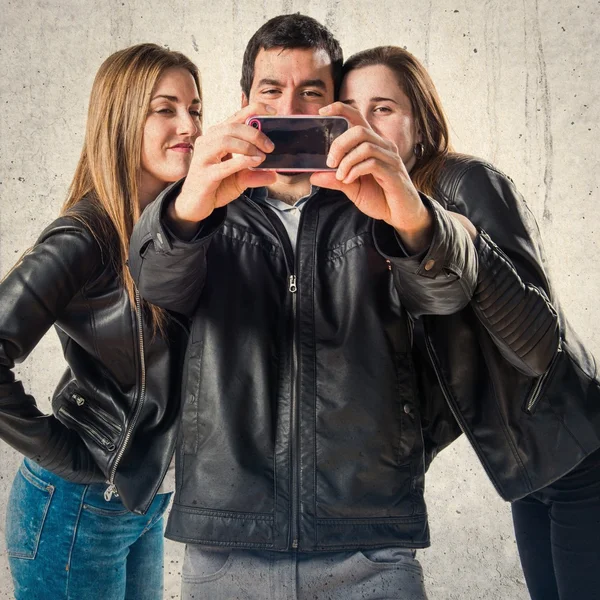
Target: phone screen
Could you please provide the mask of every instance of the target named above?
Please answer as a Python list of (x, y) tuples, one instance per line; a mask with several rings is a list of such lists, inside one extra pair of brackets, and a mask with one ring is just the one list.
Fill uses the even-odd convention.
[(256, 169), (260, 170), (295, 171), (309, 171), (332, 170), (325, 164), (331, 144), (336, 138), (348, 129), (348, 122), (343, 117), (312, 117), (304, 116), (282, 117), (259, 116), (248, 119), (248, 124), (261, 130), (274, 143), (275, 147), (272, 153), (267, 154), (265, 161)]

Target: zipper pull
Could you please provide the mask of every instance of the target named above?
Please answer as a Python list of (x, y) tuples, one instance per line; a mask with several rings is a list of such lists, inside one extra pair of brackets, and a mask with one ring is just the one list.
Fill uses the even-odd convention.
[(296, 280), (296, 276), (294, 275), (290, 275), (289, 278), (289, 286), (288, 288), (291, 293), (296, 293), (297, 289)]
[(110, 502), (113, 496), (113, 495), (118, 498), (119, 496), (116, 486), (114, 483), (110, 483), (108, 487), (106, 489), (104, 493), (104, 498), (106, 502)]
[(105, 438), (102, 441), (103, 444), (109, 452), (113, 452), (114, 451), (116, 447), (114, 443), (109, 440)]
[(85, 399), (80, 395), (75, 393), (73, 394), (72, 395), (72, 399), (76, 402), (77, 406), (83, 406), (85, 403)]

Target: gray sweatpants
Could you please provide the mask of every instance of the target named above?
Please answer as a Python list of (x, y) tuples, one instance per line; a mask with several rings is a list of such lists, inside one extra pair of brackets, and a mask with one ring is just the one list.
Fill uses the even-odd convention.
[(182, 573), (181, 600), (426, 600), (421, 564), (415, 559), (413, 550), (394, 548), (348, 552), (324, 553), (280, 553), (276, 552), (221, 549), (187, 544)]

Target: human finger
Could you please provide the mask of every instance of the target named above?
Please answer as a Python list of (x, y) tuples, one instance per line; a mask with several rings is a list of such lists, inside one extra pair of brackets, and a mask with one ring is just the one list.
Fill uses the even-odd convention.
[(223, 122), (226, 123), (245, 123), (248, 118), (259, 115), (272, 115), (276, 114), (276, 110), (272, 107), (264, 103), (254, 102), (239, 110)]
[(355, 126), (350, 129), (333, 141), (328, 154), (327, 165), (331, 168), (337, 168), (345, 156), (361, 144), (366, 143), (380, 147), (392, 153), (398, 153), (395, 144), (381, 137), (371, 129), (360, 126)]
[(348, 185), (353, 183), (361, 177), (371, 175), (380, 183), (383, 178), (389, 179), (393, 177), (398, 178), (398, 173), (387, 164), (384, 163), (373, 157), (370, 157), (352, 166), (352, 167), (344, 178), (345, 179), (340, 180), (343, 184)]
[(210, 130), (196, 150), (207, 155), (219, 156), (221, 158), (228, 154), (254, 154), (258, 152), (267, 153), (271, 152), (274, 147), (273, 143), (261, 132), (244, 124), (236, 123), (221, 124)]
[(333, 103), (323, 107), (319, 111), (320, 116), (338, 116), (346, 118), (351, 127), (354, 126), (361, 126), (367, 128), (371, 128), (368, 123), (357, 109), (349, 105), (339, 101)]
[(337, 180), (345, 181), (349, 173), (353, 167), (371, 158), (387, 165), (398, 172), (402, 171), (401, 160), (399, 156), (382, 147), (370, 142), (363, 142), (354, 148), (347, 154), (343, 158), (339, 164), (336, 173)]
[(310, 184), (320, 187), (340, 191), (345, 194), (348, 198), (352, 199), (357, 196), (360, 188), (360, 182), (356, 181), (350, 184), (347, 184), (337, 179), (334, 172), (329, 171), (327, 172), (316, 172), (311, 175), (310, 180)]
[(253, 167), (259, 166), (264, 159), (265, 155), (260, 156), (256, 155), (247, 155), (237, 154), (230, 159), (212, 165), (207, 170), (207, 177), (216, 181), (221, 181), (245, 169), (249, 169)]
[(247, 188), (264, 187), (273, 184), (277, 179), (277, 174), (273, 171), (258, 171), (246, 170), (239, 173), (239, 181), (242, 192), (240, 194)]
[(224, 136), (208, 144), (197, 153), (197, 159), (195, 162), (200, 168), (229, 160), (232, 155), (238, 155), (251, 157), (253, 156), (260, 157), (262, 162), (266, 155), (253, 144), (245, 140), (231, 136)]

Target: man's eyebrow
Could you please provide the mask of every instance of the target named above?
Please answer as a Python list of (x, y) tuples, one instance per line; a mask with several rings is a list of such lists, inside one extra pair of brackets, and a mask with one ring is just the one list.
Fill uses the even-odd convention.
[(258, 86), (268, 85), (281, 87), (283, 85), (278, 80), (267, 78), (263, 78), (258, 82)]
[[(166, 99), (173, 102), (178, 102), (179, 100), (177, 96), (167, 95), (161, 95), (163, 94), (155, 96), (150, 100), (153, 101), (157, 99)], [(192, 100), (191, 104), (201, 104), (201, 103), (200, 99), (196, 98)]]
[[(308, 79), (300, 82), (298, 87), (316, 87), (325, 90), (326, 86), (325, 82), (321, 79)], [(282, 83), (279, 80), (267, 78), (264, 78), (259, 81), (257, 85), (258, 87), (268, 85), (279, 87), (284, 87)]]
[(321, 79), (316, 78), (318, 79), (311, 79), (305, 80), (300, 83), (300, 87), (317, 87), (324, 90), (326, 89), (326, 85), (325, 82)]
[[(383, 97), (372, 97), (368, 100), (371, 102), (381, 102), (386, 101), (391, 102), (397, 105), (399, 105), (397, 101), (391, 98)], [(340, 101), (345, 104), (350, 105), (356, 104), (356, 101), (353, 99), (346, 99)]]

